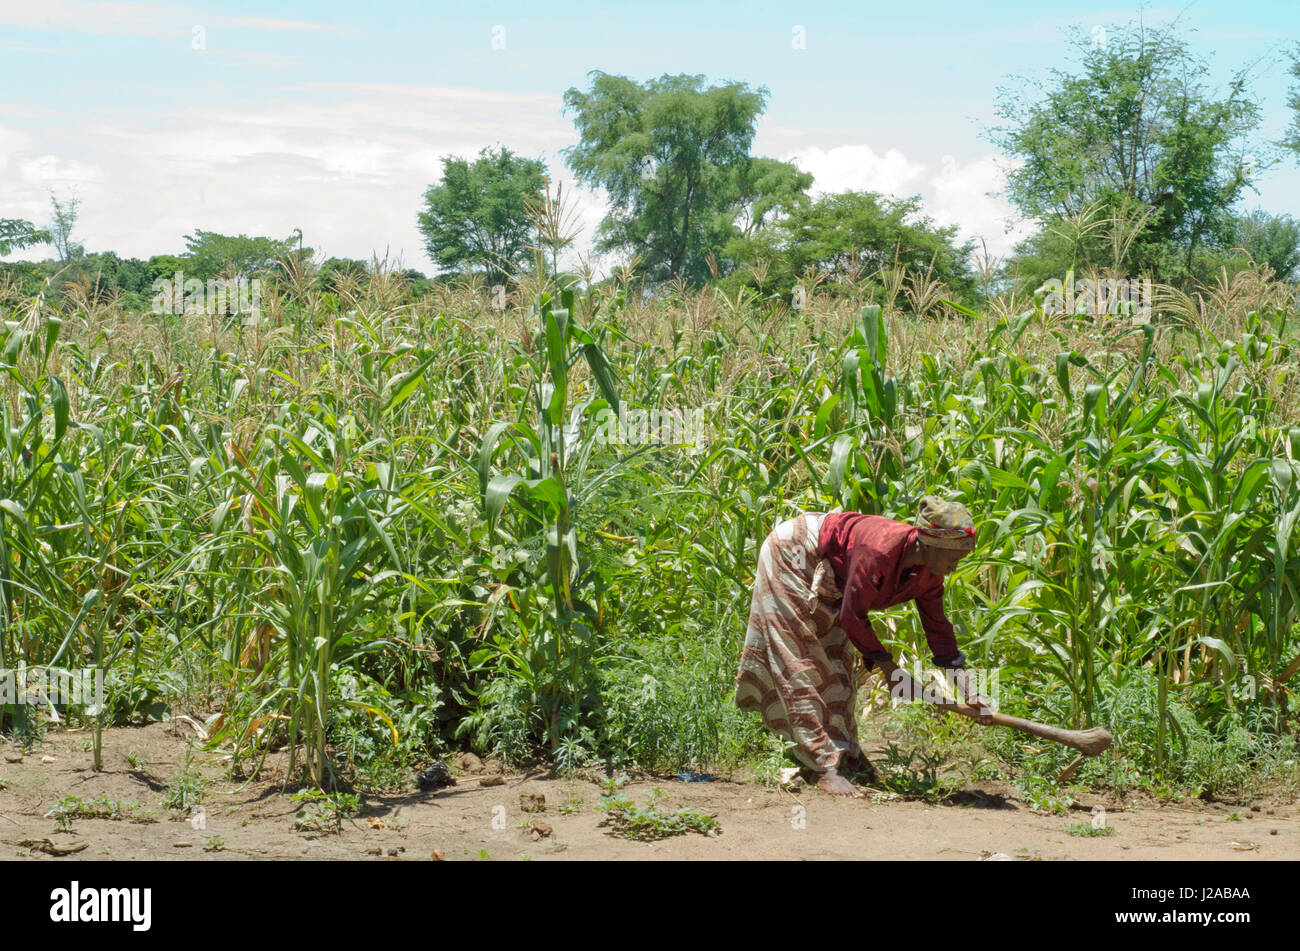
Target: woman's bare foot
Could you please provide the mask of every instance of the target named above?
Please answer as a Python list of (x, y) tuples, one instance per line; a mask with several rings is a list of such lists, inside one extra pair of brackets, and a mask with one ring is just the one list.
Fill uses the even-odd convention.
[(865, 794), (859, 790), (850, 782), (835, 770), (831, 769), (822, 773), (817, 782), (818, 787), (824, 791), (833, 795), (843, 796), (855, 798), (864, 798)]

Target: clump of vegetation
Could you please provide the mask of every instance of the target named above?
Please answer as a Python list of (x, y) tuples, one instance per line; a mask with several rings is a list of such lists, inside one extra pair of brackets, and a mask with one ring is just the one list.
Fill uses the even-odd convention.
[(886, 790), (901, 796), (912, 796), (934, 801), (946, 798), (962, 786), (962, 780), (955, 778), (941, 778), (938, 773), (944, 762), (942, 755), (923, 752), (917, 749), (904, 750), (891, 741), (886, 747), (884, 760), (875, 764), (880, 783)]
[(1069, 835), (1079, 837), (1101, 837), (1113, 835), (1116, 831), (1114, 827), (1107, 824), (1077, 823), (1066, 827)]
[(632, 801), (616, 791), (618, 783), (611, 782), (596, 808), (607, 814), (601, 824), (611, 826), (613, 834), (640, 841), (650, 841), (695, 832), (711, 837), (721, 834), (721, 825), (716, 816), (683, 807), (671, 813), (661, 812), (656, 805), (665, 796), (661, 789), (655, 788), (651, 790), (643, 806), (636, 806)]
[(1061, 792), (1054, 781), (1036, 777), (1018, 779), (1015, 786), (1023, 800), (1035, 811), (1046, 811), (1056, 815), (1066, 815), (1076, 802), (1069, 794)]
[(107, 819), (115, 820), (124, 818), (127, 814), (139, 807), (138, 803), (122, 803), (102, 795), (88, 801), (73, 795), (63, 795), (58, 801), (44, 816), (55, 819), (56, 827), (61, 831), (70, 831), (74, 820), (78, 818)]
[(185, 815), (202, 805), (206, 797), (207, 781), (193, 766), (191, 761), (192, 749), (187, 748), (185, 765), (168, 783), (164, 803), (167, 808)]
[(350, 819), (358, 814), (360, 806), (359, 795), (346, 793), (325, 793), (318, 789), (303, 789), (289, 798), (301, 806), (295, 817), (294, 827), (297, 831), (321, 834), (340, 832), (343, 819)]

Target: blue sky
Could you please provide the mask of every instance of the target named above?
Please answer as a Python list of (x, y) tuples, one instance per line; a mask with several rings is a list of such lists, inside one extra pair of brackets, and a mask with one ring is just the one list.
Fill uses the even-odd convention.
[[(665, 73), (703, 73), (710, 81), (740, 80), (771, 91), (755, 140), (756, 153), (796, 161), (816, 176), (816, 189), (869, 188), (898, 196), (920, 193), (930, 214), (1003, 252), (1028, 227), (996, 196), (1005, 162), (983, 132), (995, 121), (995, 93), (1019, 75), (1038, 79), (1072, 61), (1066, 28), (1094, 31), (1136, 21), (1138, 7), (1016, 2), (993, 4), (946, 2), (812, 4), (677, 2), (615, 6), (585, 2), (441, 4), (407, 2), (216, 4), (0, 0), (0, 216), (49, 220), (49, 192), (81, 199), (80, 239), (88, 248), (138, 256), (179, 250), (193, 229), (281, 235), (301, 226), (309, 243), (331, 254), (364, 257), (378, 251), (430, 271), (414, 221), (424, 188), (437, 180), (442, 154), (469, 154), (498, 143), (546, 160), (561, 180), (568, 178), (559, 151), (576, 139), (560, 97), (596, 69), (642, 80)], [(1259, 145), (1278, 138), (1289, 123), (1287, 54), (1300, 40), (1300, 4), (1278, 0), (1240, 0), (1232, 5), (1149, 6), (1140, 14), (1149, 25), (1178, 20), (1193, 50), (1210, 61), (1212, 82), (1220, 87), (1246, 66), (1264, 113)], [(1300, 213), (1300, 167), (1291, 158), (1262, 173), (1243, 207)], [(577, 192), (588, 237), (603, 212), (603, 195)]]

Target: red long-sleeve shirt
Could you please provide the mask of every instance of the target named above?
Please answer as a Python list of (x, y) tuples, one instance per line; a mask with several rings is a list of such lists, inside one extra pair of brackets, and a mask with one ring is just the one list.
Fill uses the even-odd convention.
[(894, 606), (910, 600), (915, 601), (929, 646), (936, 657), (950, 656), (958, 650), (954, 630), (943, 609), (944, 578), (931, 573), (925, 566), (908, 569), (906, 578), (901, 564), (906, 550), (918, 536), (916, 527), (889, 518), (848, 512), (827, 514), (821, 528), (817, 554), (831, 562), (843, 594), (839, 623), (849, 638), (864, 655), (888, 653), (877, 637), (866, 612)]

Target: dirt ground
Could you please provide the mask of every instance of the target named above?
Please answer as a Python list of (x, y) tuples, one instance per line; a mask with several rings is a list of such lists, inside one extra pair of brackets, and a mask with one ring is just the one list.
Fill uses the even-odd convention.
[[(943, 804), (898, 800), (878, 791), (861, 801), (838, 799), (807, 788), (794, 791), (738, 782), (685, 783), (672, 778), (634, 777), (621, 791), (640, 805), (655, 787), (663, 791), (660, 812), (685, 806), (717, 816), (723, 832), (714, 838), (692, 833), (647, 843), (614, 836), (597, 809), (602, 789), (595, 781), (506, 772), (470, 761), (456, 785), (433, 792), (362, 797), (360, 815), (342, 822), (341, 831), (319, 834), (294, 829), (300, 806), (281, 790), (272, 760), (269, 779), (243, 784), (226, 779), (223, 755), (195, 750), (191, 767), (207, 780), (201, 823), (167, 808), (167, 784), (183, 771), (192, 730), (174, 721), (106, 731), (102, 773), (94, 772), (87, 732), (56, 732), (23, 756), (13, 742), (0, 743), (0, 859), (33, 861), (116, 860), (340, 859), (374, 861), (479, 860), (606, 859), (926, 859), (975, 861), (1001, 854), (1012, 860), (1158, 859), (1294, 859), (1300, 856), (1300, 808), (1295, 801), (1265, 800), (1246, 805), (1113, 800), (1075, 789), (1076, 804), (1066, 816), (1035, 812), (1005, 783), (976, 783)], [(122, 818), (74, 818), (71, 831), (59, 831), (47, 813), (65, 796), (116, 801), (122, 805)], [(1114, 834), (1103, 837), (1073, 837), (1067, 827), (1090, 822), (1094, 805), (1103, 807)]]

